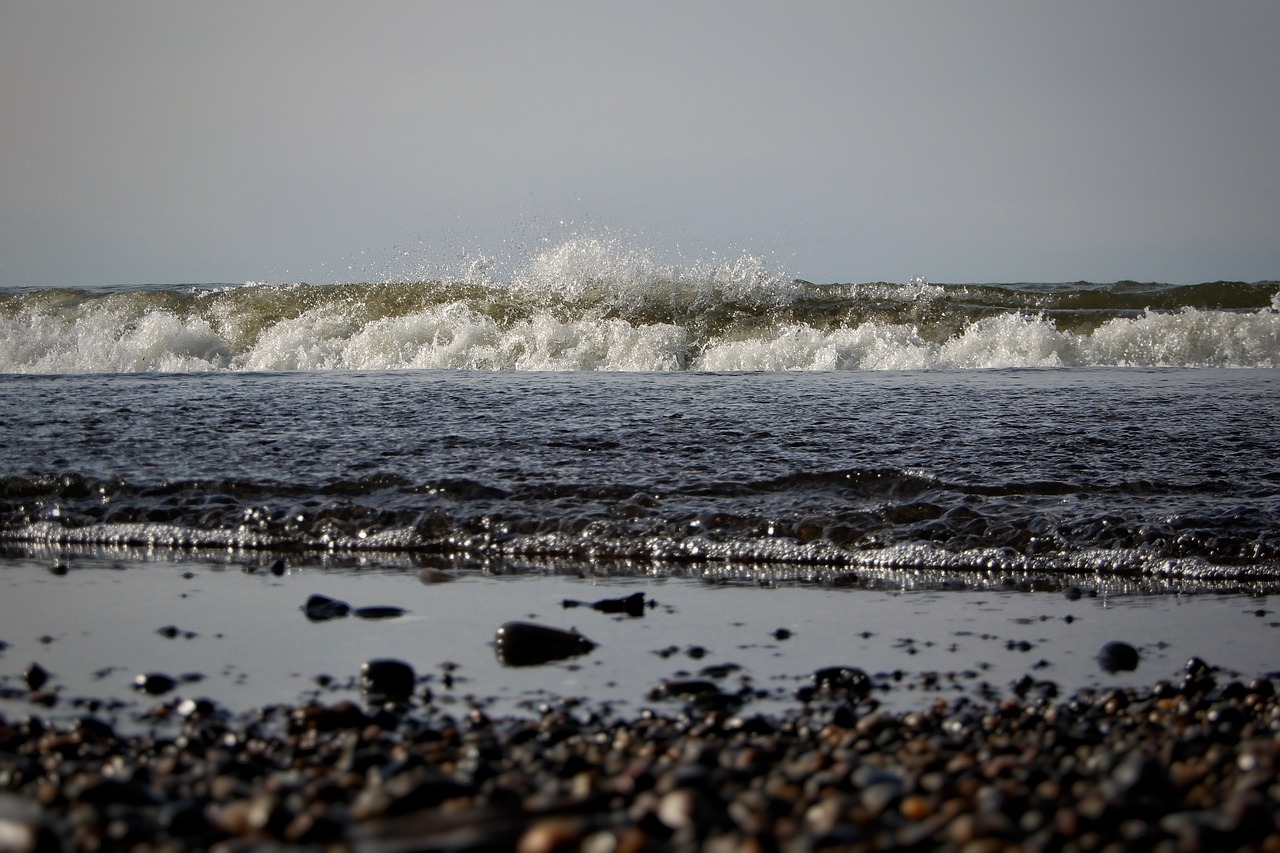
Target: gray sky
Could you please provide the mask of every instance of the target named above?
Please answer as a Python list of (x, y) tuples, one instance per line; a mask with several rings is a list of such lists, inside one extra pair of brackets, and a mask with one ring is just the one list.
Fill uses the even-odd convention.
[(690, 261), (746, 251), (766, 257), (779, 272), (819, 281), (903, 280), (918, 273), (934, 281), (1277, 279), (1280, 274), (1280, 6), (1273, 0), (1006, 0), (523, 2), (233, 2), (0, 0), (0, 285), (276, 280), (331, 281), (414, 274), (433, 259), (468, 252), (498, 254), (577, 230), (617, 234), (657, 255)]

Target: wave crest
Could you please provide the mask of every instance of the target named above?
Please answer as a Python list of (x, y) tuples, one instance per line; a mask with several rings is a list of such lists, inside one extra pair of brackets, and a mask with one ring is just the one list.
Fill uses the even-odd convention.
[(817, 285), (780, 276), (755, 255), (713, 256), (682, 267), (615, 239), (580, 238), (545, 246), (501, 281), (490, 258), (473, 258), (463, 274), (434, 280), (330, 285), (248, 283), (238, 286), (185, 286), (100, 290), (0, 290), (0, 372), (26, 373), (450, 369), (497, 370), (899, 370), (1082, 366), (1280, 367), (1280, 284), (1223, 282), (1178, 286), (1122, 282), (1112, 285), (944, 285), (924, 282)]

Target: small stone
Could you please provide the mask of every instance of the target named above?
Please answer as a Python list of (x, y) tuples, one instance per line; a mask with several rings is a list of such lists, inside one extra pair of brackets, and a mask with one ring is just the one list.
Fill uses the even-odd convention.
[(859, 696), (868, 694), (872, 688), (872, 681), (865, 671), (851, 667), (828, 667), (815, 672), (813, 678), (814, 684), (818, 689), (833, 692), (847, 692)]
[(1119, 640), (1106, 643), (1098, 654), (1097, 659), (1100, 666), (1105, 672), (1112, 673), (1137, 670), (1140, 658), (1138, 651), (1132, 646)]
[(899, 810), (903, 817), (913, 821), (921, 821), (933, 814), (936, 808), (929, 798), (917, 794), (913, 794), (903, 798), (899, 806)]
[(792, 637), (792, 631), (784, 627), (780, 627), (773, 632), (772, 634), (776, 640), (783, 641)]
[(1269, 698), (1275, 695), (1275, 691), (1274, 686), (1269, 679), (1262, 678), (1252, 680), (1246, 685), (1249, 693), (1265, 698)]
[(24, 680), (30, 690), (34, 691), (38, 691), (46, 684), (49, 679), (50, 675), (46, 670), (37, 663), (33, 662), (24, 673)]
[(134, 682), (135, 689), (150, 695), (159, 695), (171, 691), (176, 687), (177, 683), (174, 679), (166, 675), (157, 673), (140, 674), (135, 677)]
[(1203, 660), (1197, 657), (1192, 657), (1186, 663), (1184, 667), (1184, 671), (1187, 677), (1194, 678), (1202, 677), (1210, 674), (1213, 668)]
[(404, 608), (392, 606), (369, 606), (357, 608), (351, 613), (359, 618), (370, 619), (382, 619), (395, 618), (402, 615), (406, 612)]
[(636, 617), (644, 617), (645, 605), (645, 600), (643, 592), (638, 592), (622, 598), (597, 601), (590, 606), (599, 612), (610, 613), (624, 613), (629, 616)]
[(363, 664), (361, 670), (362, 687), (369, 699), (378, 702), (405, 702), (413, 693), (416, 678), (413, 668), (406, 663), (393, 659), (374, 659)]
[(323, 621), (346, 616), (350, 611), (350, 606), (345, 602), (314, 593), (307, 600), (302, 608), (307, 619), (314, 621)]
[(177, 710), (180, 715), (184, 717), (206, 717), (218, 710), (216, 705), (212, 700), (202, 698), (200, 699), (186, 699), (179, 703)]

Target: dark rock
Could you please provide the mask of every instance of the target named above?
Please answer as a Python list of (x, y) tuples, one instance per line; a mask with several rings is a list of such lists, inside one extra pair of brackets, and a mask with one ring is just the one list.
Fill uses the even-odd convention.
[(323, 621), (346, 616), (350, 611), (350, 606), (345, 602), (317, 594), (310, 596), (302, 609), (307, 618), (312, 621)]
[(1120, 641), (1113, 641), (1104, 645), (1097, 657), (1099, 665), (1105, 672), (1112, 673), (1136, 670), (1139, 664), (1140, 658), (1138, 651), (1132, 646)]
[(1250, 680), (1247, 686), (1249, 692), (1264, 698), (1269, 698), (1275, 695), (1275, 691), (1274, 686), (1269, 679), (1262, 678)]
[(406, 663), (393, 659), (374, 659), (363, 664), (361, 670), (362, 688), (370, 700), (381, 702), (405, 702), (413, 693), (416, 678), (413, 668)]
[(90, 716), (78, 718), (73, 724), (73, 729), (84, 741), (107, 741), (115, 737), (116, 733), (109, 724), (98, 718)]
[(780, 627), (773, 632), (774, 638), (780, 641), (786, 640), (792, 637), (792, 633), (789, 629)]
[(277, 559), (270, 567), (269, 571), (275, 576), (281, 576), (285, 574), (287, 570), (285, 563), (282, 559)]
[(699, 670), (699, 675), (707, 678), (722, 679), (742, 669), (741, 665), (731, 663), (708, 665)]
[(168, 625), (157, 630), (157, 633), (164, 637), (171, 639), (178, 637), (181, 633), (180, 629), (173, 625)]
[(500, 662), (509, 666), (520, 666), (537, 665), (565, 659), (589, 653), (597, 645), (573, 629), (569, 631), (526, 622), (510, 622), (501, 626), (496, 633), (495, 644), (496, 653)]
[(50, 677), (48, 672), (37, 663), (33, 662), (24, 673), (24, 679), (29, 689), (33, 691), (38, 691), (46, 684)]
[(636, 617), (644, 616), (646, 603), (643, 592), (638, 592), (622, 598), (600, 600), (589, 604), (585, 602), (567, 599), (561, 603), (564, 608), (587, 606), (597, 611), (605, 613), (624, 613), (629, 616)]
[(1215, 688), (1216, 682), (1213, 676), (1214, 668), (1198, 657), (1193, 657), (1186, 662), (1182, 687), (1184, 694), (1190, 695), (1207, 693)]
[(360, 618), (369, 619), (382, 619), (395, 618), (402, 615), (406, 612), (404, 608), (392, 606), (369, 606), (353, 609), (352, 614)]
[(1197, 657), (1192, 657), (1185, 663), (1184, 670), (1186, 676), (1193, 678), (1199, 678), (1211, 674), (1213, 668), (1203, 660)]
[(861, 669), (849, 667), (828, 667), (815, 672), (813, 678), (815, 686), (819, 689), (831, 692), (845, 692), (859, 696), (868, 694), (873, 686), (870, 677)]
[(151, 695), (159, 695), (173, 690), (177, 684), (176, 680), (164, 674), (153, 673), (137, 675), (134, 680), (134, 687), (139, 691)]
[(64, 576), (68, 574), (69, 568), (67, 564), (60, 562), (51, 567), (50, 570), (51, 574), (58, 576)]

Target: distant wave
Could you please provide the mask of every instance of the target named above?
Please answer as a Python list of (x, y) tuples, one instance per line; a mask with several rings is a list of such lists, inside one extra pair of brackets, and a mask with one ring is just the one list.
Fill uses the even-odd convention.
[(1217, 282), (1183, 286), (1153, 283), (987, 284), (874, 283), (821, 285), (778, 277), (752, 256), (675, 268), (603, 240), (570, 240), (541, 253), (504, 281), (491, 280), (481, 264), (466, 275), (426, 281), (315, 285), (307, 283), (179, 286), (96, 289), (0, 289), (0, 373), (51, 373), (444, 369), (555, 371), (730, 371), (956, 369), (1077, 366), (1280, 367), (1280, 282)]

